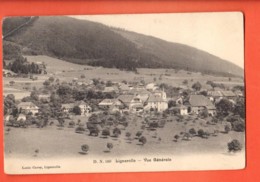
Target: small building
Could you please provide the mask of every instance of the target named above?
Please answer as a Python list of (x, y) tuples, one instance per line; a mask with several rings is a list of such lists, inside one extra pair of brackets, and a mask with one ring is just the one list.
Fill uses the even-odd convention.
[(62, 110), (64, 113), (68, 113), (73, 111), (74, 105), (73, 103), (68, 103), (70, 104), (62, 104), (61, 106)]
[(200, 113), (204, 110), (207, 109), (209, 114), (209, 115), (214, 116), (216, 113), (216, 109), (212, 102), (209, 99), (202, 95), (190, 95), (188, 108), (188, 112), (191, 113), (199, 114)]
[(26, 121), (26, 115), (22, 114), (19, 114), (17, 120), (17, 121), (21, 122), (19, 121)]
[(38, 113), (39, 111), (39, 109), (34, 103), (30, 102), (20, 102), (22, 103), (18, 104), (18, 106), (17, 106), (19, 111), (21, 112), (19, 113), (23, 113), (27, 114), (32, 113), (32, 115), (34, 115)]
[(180, 115), (188, 115), (188, 108), (186, 106), (182, 105), (179, 107), (179, 111)]
[(101, 101), (98, 105), (99, 108), (102, 109), (108, 109), (113, 105), (116, 100), (117, 99), (105, 99)]
[(3, 77), (13, 77), (17, 75), (17, 74), (12, 71), (4, 69), (3, 70)]
[(86, 103), (83, 101), (78, 101), (80, 102), (76, 102), (74, 106), (74, 107), (77, 106), (79, 107), (81, 111), (81, 115), (86, 115), (91, 112), (92, 108)]
[(125, 84), (121, 84), (119, 87), (120, 92), (125, 93), (129, 91), (130, 89), (129, 85)]
[(143, 103), (139, 96), (131, 95), (121, 95), (117, 98), (130, 112), (134, 112), (138, 111), (136, 109), (140, 107), (136, 107), (142, 105), (143, 107)]
[(105, 87), (103, 91), (103, 93), (118, 93), (119, 92), (118, 88), (113, 86), (114, 87)]
[(145, 110), (153, 111), (157, 111), (159, 112), (166, 111), (164, 110), (168, 109), (168, 104), (167, 100), (164, 99), (157, 95), (155, 95), (151, 94), (146, 102), (147, 104), (145, 106)]
[(223, 91), (221, 92), (223, 96), (224, 97), (229, 99), (233, 99), (236, 98), (236, 94), (234, 92), (230, 91)]
[(51, 95), (49, 94), (39, 94), (38, 97), (39, 100), (45, 102), (50, 102), (50, 99)]

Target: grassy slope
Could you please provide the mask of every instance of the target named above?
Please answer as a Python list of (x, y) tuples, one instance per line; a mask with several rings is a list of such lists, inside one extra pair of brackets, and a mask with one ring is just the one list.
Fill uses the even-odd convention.
[(149, 36), (147, 36), (133, 32), (116, 29), (113, 30), (118, 33), (124, 37), (137, 45), (139, 49), (143, 51), (158, 57), (163, 63), (169, 65), (173, 64), (179, 67), (197, 71), (203, 70), (207, 73), (213, 72), (214, 73), (222, 72), (231, 73), (237, 75), (243, 75), (243, 70), (239, 67), (232, 63), (217, 57), (208, 53), (192, 47), (185, 45), (177, 43), (168, 42), (160, 39)]
[[(92, 22), (74, 19), (66, 17), (41, 17), (35, 21), (35, 22), (20, 30), (15, 34), (8, 38), (7, 40), (14, 42), (32, 50), (39, 54), (43, 54), (61, 58), (68, 61), (82, 64), (86, 64), (90, 62), (97, 62), (103, 66), (130, 67), (134, 64), (138, 67), (172, 67), (208, 73), (229, 72), (238, 75), (243, 76), (243, 70), (231, 63), (227, 62), (207, 53), (191, 47), (180, 44), (167, 42), (159, 39), (130, 32), (122, 31), (111, 28), (104, 25)], [(137, 62), (132, 62), (133, 60), (137, 60)]]

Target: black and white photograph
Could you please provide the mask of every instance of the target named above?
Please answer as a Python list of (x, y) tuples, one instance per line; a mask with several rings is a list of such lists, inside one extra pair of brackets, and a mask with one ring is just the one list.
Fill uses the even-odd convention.
[(244, 21), (242, 12), (204, 12), (199, 13), (171, 13), (137, 14), (47, 16), (29, 16), (7, 17), (2, 21), (3, 71), (4, 132), (4, 166), (6, 174), (24, 174), (134, 172), (243, 169), (246, 164), (246, 151), (245, 134), (246, 130), (245, 111), (244, 54)]

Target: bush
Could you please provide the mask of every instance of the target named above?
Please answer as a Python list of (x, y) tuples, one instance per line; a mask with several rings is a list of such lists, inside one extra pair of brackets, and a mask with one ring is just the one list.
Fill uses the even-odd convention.
[(177, 142), (180, 137), (179, 135), (175, 135), (174, 138), (176, 142)]
[(229, 133), (229, 132), (231, 129), (229, 125), (225, 125), (225, 129), (224, 127), (225, 133)]
[(192, 135), (196, 135), (196, 130), (193, 128), (192, 127), (189, 131), (190, 134)]
[(107, 147), (109, 150), (109, 151), (113, 148), (113, 144), (111, 143), (107, 143)]
[(240, 142), (236, 139), (233, 140), (227, 144), (228, 148), (228, 151), (231, 152), (236, 152), (241, 150), (242, 148), (242, 146)]
[(142, 131), (138, 131), (136, 134), (136, 138), (137, 136), (138, 138), (142, 135)]
[(110, 134), (110, 130), (108, 129), (104, 129), (103, 131), (102, 129), (102, 134), (104, 137), (108, 137)]
[(114, 128), (113, 132), (114, 136), (118, 137), (121, 133), (121, 130), (118, 128)]
[(81, 127), (83, 126), (78, 126), (75, 130), (76, 133), (81, 133), (85, 132), (85, 128)]
[(242, 121), (236, 121), (232, 123), (233, 130), (239, 132), (244, 132), (245, 130), (245, 123)]
[(147, 140), (143, 135), (139, 140), (139, 142), (143, 143), (141, 144), (144, 145), (147, 141)]
[(74, 121), (70, 121), (69, 123), (69, 127), (72, 128), (75, 126), (75, 122)]
[(86, 144), (85, 144), (81, 146), (81, 150), (85, 153), (87, 153), (89, 150), (89, 146)]

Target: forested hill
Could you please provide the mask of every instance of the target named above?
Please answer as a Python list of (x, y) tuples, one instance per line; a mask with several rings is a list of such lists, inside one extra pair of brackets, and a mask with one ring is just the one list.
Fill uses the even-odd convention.
[(242, 68), (203, 51), (184, 45), (165, 41), (160, 39), (123, 30), (112, 28), (99, 23), (76, 19), (68, 17), (36, 17), (27, 24), (24, 23), (30, 20), (26, 17), (28, 19), (8, 18), (3, 21), (3, 33), (11, 32), (15, 27), (26, 24), (5, 38), (4, 47), (11, 44), (21, 48), (22, 54), (47, 55), (67, 61), (80, 64), (87, 64), (95, 66), (112, 67), (129, 70), (134, 70), (139, 67), (156, 68), (174, 68), (211, 74), (229, 75), (230, 74), (239, 76), (243, 76), (243, 72)]

